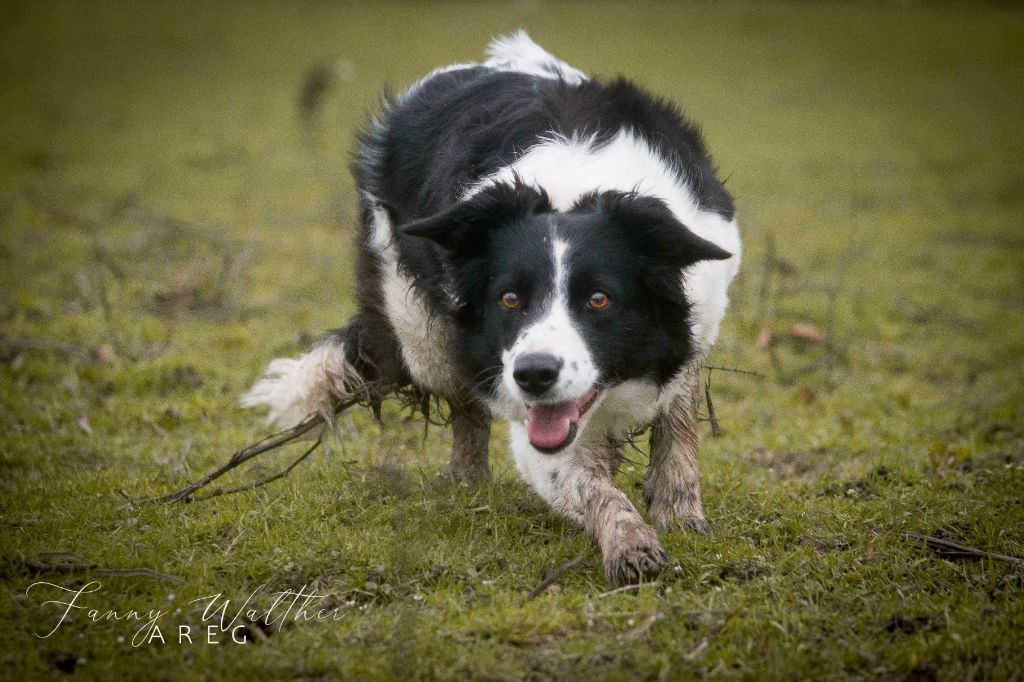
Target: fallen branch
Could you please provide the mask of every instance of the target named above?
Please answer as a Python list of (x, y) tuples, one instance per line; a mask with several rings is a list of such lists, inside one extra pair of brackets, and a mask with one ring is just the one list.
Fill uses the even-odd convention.
[(709, 374), (705, 384), (705, 396), (708, 413), (708, 421), (710, 422), (712, 430), (712, 436), (716, 438), (722, 436), (722, 430), (716, 416), (711, 395), (711, 379)]
[(740, 374), (748, 375), (760, 378), (764, 378), (767, 376), (760, 372), (738, 368), (710, 365), (704, 365), (703, 368), (709, 370), (713, 370), (722, 371)]
[[(322, 415), (315, 415), (295, 426), (273, 434), (234, 453), (227, 462), (200, 479), (176, 491), (159, 497), (147, 498), (144, 502), (186, 502), (197, 501), (262, 486), (285, 476), (299, 463), (308, 457), (322, 442), (322, 435), (318, 437), (314, 445), (285, 469), (271, 476), (251, 484), (225, 489), (218, 489), (209, 494), (196, 498), (192, 497), (194, 493), (210, 484), (222, 476), (258, 455), (275, 450), (296, 440), (314, 429), (328, 426)], [(359, 397), (353, 397), (337, 405), (335, 409), (336, 414), (358, 403)]]
[(540, 582), (528, 595), (524, 601), (524, 603), (533, 599), (539, 595), (550, 586), (558, 582), (562, 576), (582, 563), (590, 553), (589, 548), (575, 558), (561, 565)]
[(176, 583), (184, 582), (183, 578), (142, 567), (121, 569), (107, 568), (100, 568), (96, 563), (77, 554), (70, 552), (44, 552), (39, 554), (37, 559), (31, 559), (26, 561), (27, 566), (34, 571), (68, 574), (89, 572), (98, 575), (121, 577), (142, 577)]
[(708, 415), (706, 419), (698, 417), (700, 421), (709, 421), (712, 429), (712, 437), (719, 437), (723, 435), (723, 431), (719, 422), (715, 411), (711, 394), (711, 377), (713, 370), (729, 372), (761, 378), (765, 378), (765, 375), (759, 372), (737, 368), (712, 365), (705, 365), (702, 367), (708, 371), (704, 389), (704, 394)]
[(931, 551), (945, 558), (967, 558), (996, 560), (1012, 564), (1019, 567), (1024, 567), (1024, 559), (1016, 557), (993, 553), (932, 536), (928, 536), (914, 532), (902, 531), (900, 534), (902, 538), (924, 542)]
[(69, 344), (58, 341), (34, 339), (25, 337), (9, 339), (4, 337), (0, 337), (0, 359), (7, 360), (13, 358), (22, 352), (30, 350), (51, 351), (66, 356), (76, 356), (84, 358), (90, 361), (96, 361), (99, 357), (98, 351), (82, 346)]
[(193, 501), (201, 501), (223, 495), (236, 493), (257, 488), (284, 477), (288, 475), (297, 465), (303, 461), (318, 448), (322, 443), (323, 439), (322, 434), (313, 444), (288, 466), (284, 469), (274, 474), (254, 482), (226, 489), (222, 488), (218, 488), (207, 494), (193, 498)]

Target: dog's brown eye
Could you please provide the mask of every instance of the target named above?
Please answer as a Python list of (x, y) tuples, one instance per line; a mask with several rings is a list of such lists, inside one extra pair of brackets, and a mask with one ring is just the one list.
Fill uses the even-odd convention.
[(608, 295), (602, 291), (595, 291), (589, 296), (588, 303), (589, 307), (596, 310), (600, 310), (606, 308), (610, 302)]
[(500, 300), (501, 304), (508, 310), (516, 310), (520, 304), (520, 300), (517, 294), (511, 291), (507, 291), (502, 294)]

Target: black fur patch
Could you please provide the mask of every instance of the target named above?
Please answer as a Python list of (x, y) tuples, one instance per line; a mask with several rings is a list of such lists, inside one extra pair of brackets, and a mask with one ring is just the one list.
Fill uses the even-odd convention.
[[(592, 352), (605, 381), (614, 382), (644, 376), (663, 384), (692, 354), (688, 305), (680, 290), (679, 268), (700, 260), (726, 258), (730, 255), (684, 228), (660, 200), (628, 193), (604, 192), (583, 196), (570, 212), (555, 212), (544, 193), (518, 183), (494, 185), (459, 203), (466, 189), (555, 133), (566, 137), (596, 135), (598, 144), (609, 141), (624, 127), (646, 141), (688, 184), (701, 208), (732, 218), (733, 202), (715, 173), (698, 130), (671, 105), (625, 80), (573, 83), (475, 66), (434, 76), (401, 99), (386, 101), (383, 111), (362, 136), (354, 167), (364, 225), (358, 267), (362, 323), (376, 333), (388, 324), (380, 293), (380, 265), (371, 245), (374, 202), (385, 207), (395, 228), (400, 267), (413, 278), (416, 290), (434, 314), (447, 316), (454, 322), (451, 357), (466, 386), (485, 397), (501, 373), (501, 350), (510, 347), (522, 329), (540, 316), (550, 298), (554, 269), (551, 240), (554, 234), (568, 243), (570, 314)], [(597, 288), (609, 294), (611, 304), (604, 310), (589, 309), (585, 301)], [(522, 302), (515, 311), (500, 306), (501, 293), (514, 289)], [(373, 357), (391, 355), (401, 365), (396, 343), (383, 342)]]

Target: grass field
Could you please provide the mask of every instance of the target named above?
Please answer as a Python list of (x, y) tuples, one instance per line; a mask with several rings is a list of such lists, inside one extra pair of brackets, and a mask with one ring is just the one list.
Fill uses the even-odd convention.
[[(542, 4), (217, 3), (208, 5), (0, 3), (0, 293), (0, 678), (29, 679), (67, 674), (102, 679), (359, 678), (609, 679), (750, 678), (1020, 679), (1024, 672), (1024, 566), (991, 555), (1024, 556), (1024, 144), (1022, 133), (1024, 9), (1002, 4)], [(355, 201), (347, 166), (352, 138), (386, 82), (399, 89), (438, 64), (477, 59), (490, 36), (522, 26), (553, 52), (594, 75), (625, 73), (678, 102), (700, 123), (737, 203), (746, 256), (712, 365), (758, 371), (706, 373), (722, 435), (703, 434), (702, 477), (711, 534), (671, 531), (662, 540), (675, 561), (659, 581), (636, 590), (607, 595), (598, 553), (519, 481), (497, 426), (492, 439), (493, 482), (474, 489), (443, 479), (451, 435), (389, 404), (380, 427), (367, 412), (344, 419), (341, 441), (265, 488), (192, 504), (140, 504), (199, 476), (266, 431), (260, 415), (236, 408), (237, 398), (271, 358), (300, 352), (320, 331), (342, 324), (353, 311), (351, 253)], [(248, 645), (205, 642), (203, 609), (213, 594), (266, 611), (277, 592), (303, 588), (325, 594), (338, 619), (277, 618), (271, 627), (247, 624)], [(132, 642), (142, 624), (102, 616), (157, 609), (163, 641)], [(901, 532), (938, 536), (990, 554), (966, 559), (935, 552)], [(302, 86), (314, 73), (330, 74), (320, 105), (299, 115)], [(636, 501), (646, 456), (642, 442), (619, 477)], [(290, 460), (281, 452), (232, 477), (235, 484), (269, 474)], [(583, 561), (533, 600), (525, 599), (549, 572), (582, 553)], [(58, 625), (69, 591), (88, 586), (67, 622)], [(60, 572), (73, 558), (69, 552), (97, 564), (87, 571)], [(177, 641), (181, 624), (191, 626), (193, 643)]]

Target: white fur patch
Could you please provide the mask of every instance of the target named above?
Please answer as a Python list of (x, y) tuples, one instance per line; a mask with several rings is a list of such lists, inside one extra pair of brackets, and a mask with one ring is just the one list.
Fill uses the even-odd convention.
[(662, 199), (680, 222), (694, 233), (732, 253), (732, 258), (721, 261), (701, 261), (683, 272), (688, 300), (693, 304), (692, 325), (695, 339), (704, 353), (712, 346), (728, 304), (727, 288), (738, 270), (740, 258), (740, 239), (737, 224), (714, 212), (701, 210), (685, 180), (648, 144), (629, 130), (622, 130), (606, 144), (598, 145), (594, 137), (571, 139), (556, 135), (533, 147), (513, 163), (488, 176), (470, 188), (464, 195), (464, 199), (495, 183), (521, 181), (544, 190), (557, 210), (568, 210), (584, 194), (595, 191), (631, 191)]
[[(600, 402), (592, 410), (592, 416), (588, 424), (575, 442), (559, 453), (547, 454), (537, 451), (530, 443), (526, 426), (522, 420), (510, 421), (510, 444), (516, 465), (524, 479), (541, 497), (550, 503), (556, 501), (562, 483), (574, 458), (580, 450), (595, 449), (602, 446), (610, 439), (619, 439), (629, 434), (636, 426), (653, 420), (658, 411), (658, 387), (650, 380), (639, 379), (625, 382), (605, 391)], [(559, 482), (551, 480), (554, 473)]]
[(371, 247), (381, 256), (381, 285), (388, 319), (399, 341), (403, 358), (410, 373), (418, 385), (442, 396), (455, 396), (459, 393), (448, 349), (450, 334), (447, 323), (439, 316), (432, 316), (425, 303), (416, 292), (411, 278), (400, 271), (392, 226), (387, 212), (378, 205), (373, 212)]
[(267, 419), (269, 424), (284, 428), (295, 426), (314, 414), (332, 415), (332, 396), (344, 395), (347, 386), (357, 385), (361, 380), (346, 359), (344, 345), (336, 342), (327, 342), (296, 359), (282, 358), (273, 360), (265, 370), (264, 374), (240, 400), (241, 407), (254, 407), (265, 406), (269, 408)]
[(520, 29), (510, 35), (498, 37), (492, 40), (486, 51), (489, 58), (483, 65), (493, 69), (519, 72), (550, 79), (561, 79), (568, 83), (578, 85), (588, 79), (582, 72), (550, 54), (531, 39), (525, 30)]
[(594, 413), (588, 428), (580, 439), (581, 443), (595, 443), (601, 440), (623, 438), (638, 426), (651, 422), (658, 413), (659, 388), (651, 379), (631, 379), (606, 390), (600, 404), (594, 409)]
[(512, 421), (510, 425), (510, 444), (517, 468), (525, 481), (546, 501), (550, 503), (555, 501), (559, 493), (559, 485), (552, 481), (552, 472), (560, 475), (569, 467), (578, 444), (573, 444), (561, 452), (553, 454), (543, 454), (534, 449), (529, 440), (527, 429), (522, 422)]
[(399, 101), (406, 99), (435, 77), (442, 74), (482, 66), (494, 71), (522, 73), (553, 80), (561, 80), (577, 86), (587, 80), (587, 76), (577, 69), (552, 55), (534, 42), (525, 31), (521, 29), (511, 34), (494, 38), (488, 46), (486, 52), (488, 59), (482, 64), (471, 62), (458, 63), (434, 69), (407, 89), (401, 96)]

